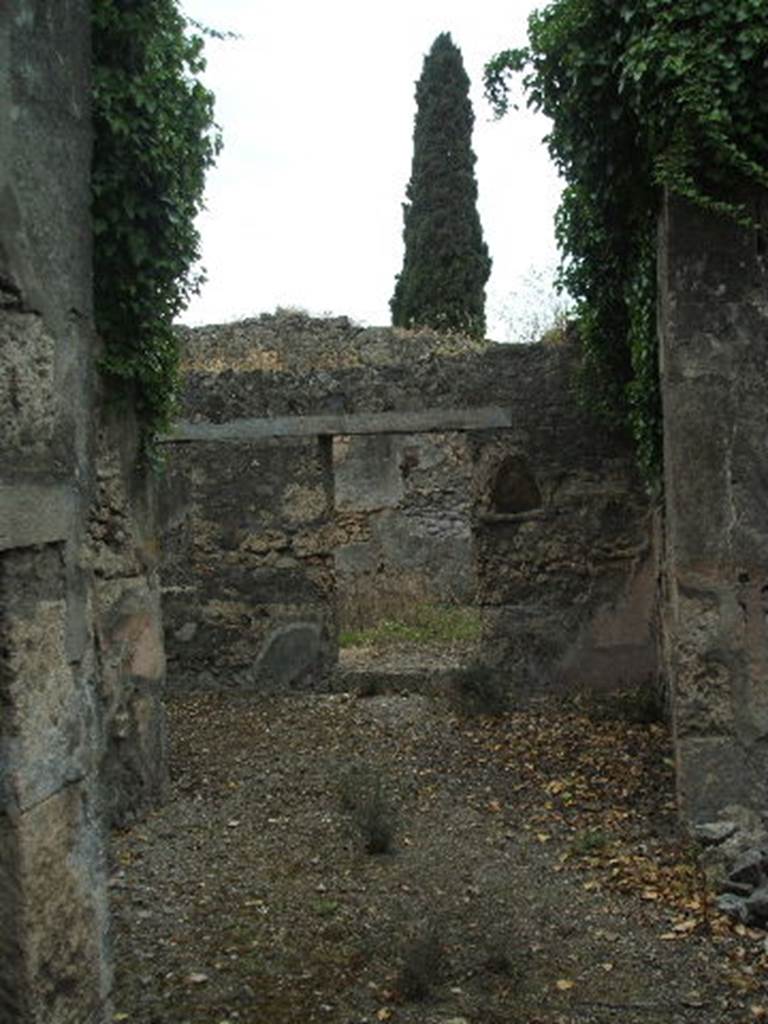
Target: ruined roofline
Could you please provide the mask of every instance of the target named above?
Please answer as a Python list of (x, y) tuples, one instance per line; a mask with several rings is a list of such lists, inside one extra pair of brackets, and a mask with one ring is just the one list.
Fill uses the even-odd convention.
[(388, 326), (364, 327), (345, 316), (322, 318), (299, 312), (278, 312), (229, 322), (191, 327), (179, 325), (176, 329), (182, 341), (181, 370), (207, 373), (293, 370), (334, 369), (367, 364), (384, 365), (419, 359), (464, 357), (507, 346), (490, 340), (479, 341), (454, 333), (440, 333), (430, 329), (410, 330)]

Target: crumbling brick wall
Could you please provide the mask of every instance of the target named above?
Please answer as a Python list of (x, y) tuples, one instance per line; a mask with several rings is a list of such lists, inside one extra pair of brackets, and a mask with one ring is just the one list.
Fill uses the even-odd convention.
[[(207, 536), (203, 521), (230, 522), (216, 507), (218, 492), (229, 489), (227, 464), (247, 438), (318, 432), (334, 438), (333, 491), (336, 517), (323, 525), (326, 554), (335, 556), (336, 575), (351, 596), (347, 617), (361, 604), (386, 607), (389, 592), (395, 600), (455, 597), (479, 602), (485, 614), (483, 659), (506, 670), (510, 684), (524, 694), (554, 686), (638, 684), (656, 674), (654, 522), (627, 444), (596, 428), (579, 409), (572, 390), (576, 354), (567, 347), (507, 346), (387, 328), (359, 329), (344, 318), (318, 321), (296, 313), (185, 332), (185, 417), (173, 442), (172, 478), (184, 477), (193, 491), (185, 526), (176, 524), (166, 584), (172, 590), (180, 568)], [(268, 507), (286, 509), (280, 497), (281, 477), (293, 481), (300, 467), (286, 441), (276, 437), (263, 496)], [(220, 543), (210, 546), (207, 601), (231, 591), (230, 581), (213, 563), (215, 550), (221, 566), (246, 562), (240, 539), (239, 553), (223, 555)], [(168, 605), (169, 645), (178, 656), (174, 676), (196, 669), (175, 639), (198, 635)], [(256, 636), (244, 620), (231, 623), (230, 647), (244, 654)], [(232, 485), (246, 508), (252, 500), (249, 472), (242, 467)], [(455, 422), (461, 429), (435, 429)]]

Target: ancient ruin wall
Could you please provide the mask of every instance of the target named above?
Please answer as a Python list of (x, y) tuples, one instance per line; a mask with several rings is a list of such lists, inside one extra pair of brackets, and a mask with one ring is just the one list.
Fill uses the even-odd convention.
[(203, 442), (171, 446), (163, 498), (167, 528), (164, 544), (163, 597), (170, 684), (176, 688), (288, 691), (321, 687), (335, 664), (337, 649), (333, 567), (332, 512), (333, 502), (330, 440), (314, 438), (287, 439), (276, 442), (219, 444)]
[(94, 483), (81, 559), (91, 581), (93, 625), (98, 661), (97, 688), (101, 720), (99, 770), (104, 813), (109, 824), (122, 826), (140, 817), (164, 800), (167, 790), (166, 728), (164, 707), (165, 665), (159, 579), (160, 546), (157, 504), (157, 481), (152, 470), (146, 468), (141, 452), (138, 426), (122, 403), (113, 408), (108, 399), (101, 403), (95, 438)]
[[(450, 508), (438, 509), (433, 486), (426, 502), (420, 481), (445, 459), (424, 441), (399, 436), (337, 437), (311, 429), (295, 436), (249, 438), (247, 430), (223, 446), (205, 433), (206, 426), (239, 417), (294, 416), (305, 411), (336, 416), (352, 407), (339, 391), (341, 377), (350, 396), (372, 395), (362, 408), (374, 412), (394, 409), (402, 378), (399, 367), (411, 337), (386, 331), (360, 339), (361, 331), (343, 317), (327, 322), (292, 314), (218, 328), (184, 330), (185, 420), (201, 429), (196, 438), (170, 445), (164, 500), (167, 529), (163, 575), (170, 677), (173, 686), (282, 691), (325, 687), (337, 662), (339, 582), (353, 604), (407, 592), (421, 596), (447, 592), (446, 543), (469, 574), (469, 517), (453, 530), (462, 550), (435, 532), (450, 516)], [(447, 351), (474, 350), (474, 343), (434, 339)], [(377, 400), (372, 396), (382, 374), (391, 378)], [(402, 565), (420, 535), (420, 557)], [(466, 483), (460, 501), (469, 506)], [(431, 585), (442, 574), (442, 585)]]
[(0, 356), (0, 433), (2, 476), (0, 523), (0, 887), (3, 923), (0, 929), (0, 1019), (15, 1022), (94, 1022), (104, 1020), (111, 979), (105, 943), (107, 916), (104, 851), (99, 784), (100, 710), (95, 683), (98, 671), (91, 619), (92, 591), (80, 560), (92, 478), (93, 337), (91, 323), (89, 209), (90, 128), (87, 116), (88, 10), (83, 0), (63, 0), (43, 14), (40, 3), (18, 2), (0, 16)]
[(14, 0), (0, 9), (0, 917), (0, 1020), (22, 1024), (102, 1024), (110, 1019), (111, 968), (108, 954), (105, 839), (105, 819), (126, 820), (160, 798), (163, 788), (162, 723), (155, 694), (164, 674), (157, 588), (152, 572), (151, 501), (133, 503), (146, 489), (146, 481), (131, 480), (137, 431), (126, 421), (97, 423), (96, 352), (91, 301), (90, 176), (91, 128), (89, 119), (90, 7), (84, 0)]
[[(660, 241), (660, 320), (665, 437), (666, 554), (665, 646), (667, 671), (672, 689), (679, 792), (682, 812), (687, 819), (706, 820), (734, 802), (764, 812), (768, 757), (768, 556), (766, 413), (768, 406), (768, 274), (765, 235), (670, 199), (665, 206)], [(758, 222), (768, 207), (768, 194), (745, 197)]]
[(549, 439), (545, 436), (553, 427), (533, 416), (518, 432), (473, 438), (476, 470), (478, 505), (475, 525), (480, 603), (484, 611), (487, 660), (523, 694), (539, 694), (551, 691), (612, 690), (656, 685), (658, 673), (657, 641), (657, 554), (654, 516), (627, 454), (596, 452), (592, 433), (569, 432), (561, 419)]
[(465, 433), (451, 432), (338, 436), (333, 439), (336, 522), (335, 569), (341, 629), (370, 626), (386, 617), (399, 617), (413, 604), (472, 604), (477, 596), (471, 527), (472, 499), (472, 464)]
[[(226, 464), (230, 445), (269, 436), (318, 433), (335, 439), (334, 482), (336, 517), (326, 543), (346, 584), (358, 583), (361, 599), (374, 598), (383, 565), (402, 591), (439, 592), (441, 587), (473, 594), (484, 609), (486, 626), (482, 658), (505, 671), (510, 684), (523, 692), (596, 682), (611, 686), (648, 681), (656, 672), (655, 598), (656, 574), (651, 511), (633, 469), (630, 448), (593, 427), (579, 410), (572, 393), (574, 352), (545, 346), (506, 346), (390, 329), (360, 329), (342, 317), (324, 322), (293, 314), (186, 332), (185, 411), (173, 450), (182, 453), (185, 477), (192, 481), (195, 466), (206, 459), (209, 491)], [(221, 518), (200, 490), (187, 507), (190, 520)], [(293, 472), (293, 462), (280, 439), (273, 440), (276, 478)], [(169, 646), (193, 631), (169, 607)], [(172, 577), (191, 552), (190, 538), (180, 541), (170, 572)], [(224, 592), (230, 584), (213, 568), (206, 585)], [(179, 670), (191, 664), (177, 645)], [(237, 485), (248, 493), (247, 474), (240, 472)]]

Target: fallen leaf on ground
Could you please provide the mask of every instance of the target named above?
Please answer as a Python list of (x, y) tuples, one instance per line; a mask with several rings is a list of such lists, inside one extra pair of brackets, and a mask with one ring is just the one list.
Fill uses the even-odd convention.
[(694, 931), (698, 926), (699, 922), (695, 919), (689, 919), (685, 920), (679, 921), (672, 925), (672, 930), (677, 933), (688, 933)]

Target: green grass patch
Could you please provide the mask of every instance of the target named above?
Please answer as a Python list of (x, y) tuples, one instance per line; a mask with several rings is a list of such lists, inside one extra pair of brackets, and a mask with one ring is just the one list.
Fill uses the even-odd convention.
[(405, 610), (396, 618), (386, 618), (375, 624), (364, 628), (343, 630), (340, 635), (340, 647), (345, 648), (364, 647), (393, 648), (404, 644), (432, 646), (465, 646), (479, 640), (481, 632), (481, 618), (479, 609), (465, 606), (430, 605), (422, 604)]

